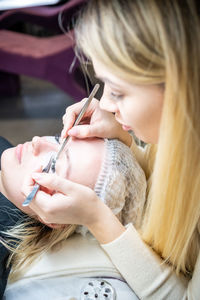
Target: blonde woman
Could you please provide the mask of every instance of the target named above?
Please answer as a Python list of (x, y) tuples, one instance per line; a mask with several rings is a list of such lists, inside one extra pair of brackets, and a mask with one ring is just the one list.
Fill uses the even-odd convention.
[[(137, 231), (131, 224), (125, 228), (107, 207), (92, 193), (82, 190), (85, 200), (83, 205), (71, 182), (57, 178), (53, 181), (54, 175), (33, 174), (34, 179), (44, 186), (53, 188), (58, 191), (56, 204), (52, 204), (52, 200), (39, 193), (30, 206), (36, 213), (49, 222), (82, 224), (88, 227), (129, 285), (140, 299), (200, 299), (200, 193), (200, 98), (200, 28), (197, 1), (189, 0), (125, 0), (91, 0), (82, 15), (76, 29), (76, 38), (78, 51), (83, 53), (86, 58), (92, 62), (97, 76), (104, 82), (104, 92), (100, 103), (94, 101), (88, 112), (89, 124), (69, 129), (82, 104), (76, 104), (68, 109), (64, 117), (63, 137), (67, 135), (82, 137), (96, 136), (109, 138), (118, 137), (131, 147), (146, 174), (149, 184), (147, 203), (141, 227)], [(132, 129), (137, 137), (148, 144), (143, 152), (136, 146), (127, 131)], [(28, 187), (23, 192), (29, 193)]]

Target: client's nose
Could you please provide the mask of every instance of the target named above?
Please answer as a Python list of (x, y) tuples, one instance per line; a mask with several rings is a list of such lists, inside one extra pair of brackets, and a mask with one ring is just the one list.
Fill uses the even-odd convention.
[(55, 145), (49, 142), (43, 138), (36, 136), (32, 139), (32, 145), (33, 153), (35, 156), (40, 154), (42, 152), (55, 151), (56, 149), (55, 150)]

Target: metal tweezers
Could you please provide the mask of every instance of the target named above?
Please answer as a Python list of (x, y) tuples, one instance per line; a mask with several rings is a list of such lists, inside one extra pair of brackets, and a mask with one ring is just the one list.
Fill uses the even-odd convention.
[[(100, 86), (99, 84), (96, 84), (93, 89), (88, 98), (84, 104), (81, 110), (73, 124), (72, 128), (73, 127), (79, 124), (88, 107)], [(64, 141), (61, 147), (56, 156), (56, 158), (55, 159), (52, 155), (47, 165), (42, 170), (42, 172), (48, 173), (50, 170), (52, 166), (53, 163), (55, 167), (55, 165), (56, 161), (59, 157), (66, 145), (70, 137), (71, 136), (67, 136)], [(35, 196), (38, 191), (40, 187), (41, 186), (37, 183), (35, 183), (31, 192), (27, 197), (23, 203), (22, 206), (28, 206)]]

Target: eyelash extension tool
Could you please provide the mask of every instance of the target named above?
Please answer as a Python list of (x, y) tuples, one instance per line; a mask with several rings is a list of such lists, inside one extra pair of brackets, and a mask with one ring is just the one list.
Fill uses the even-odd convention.
[[(100, 86), (99, 84), (96, 84), (93, 89), (88, 98), (84, 104), (80, 112), (77, 117), (72, 126), (73, 127), (79, 124), (89, 105), (94, 97)], [(44, 169), (41, 171), (47, 173), (49, 172), (51, 168), (54, 169), (55, 169), (55, 165), (57, 160), (65, 147), (66, 144), (70, 137), (71, 136), (67, 136), (64, 141), (62, 145), (55, 158), (52, 155), (48, 163)], [(27, 197), (23, 203), (22, 206), (28, 206), (35, 196), (40, 187), (40, 185), (36, 183), (35, 184), (31, 192)]]
[[(31, 192), (26, 198), (22, 205), (23, 206), (28, 206), (32, 200), (35, 196), (40, 187), (41, 186), (37, 183), (35, 183)], [(52, 155), (48, 163), (42, 170), (42, 172), (48, 173), (51, 167), (54, 157)]]
[[(79, 114), (74, 122), (72, 126), (73, 127), (79, 124), (89, 105), (94, 97), (100, 86), (99, 84), (96, 84), (93, 89), (85, 103), (82, 108)], [(66, 144), (70, 137), (71, 136), (67, 136), (64, 141), (55, 159), (55, 161), (58, 159), (61, 153), (65, 147)]]

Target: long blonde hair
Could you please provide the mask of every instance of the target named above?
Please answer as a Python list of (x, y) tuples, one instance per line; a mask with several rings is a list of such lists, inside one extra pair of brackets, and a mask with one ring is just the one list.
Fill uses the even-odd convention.
[(197, 8), (194, 0), (128, 0), (124, 1), (116, 0), (90, 0), (88, 5), (82, 14), (76, 28), (75, 33), (77, 45), (77, 51), (82, 53), (89, 59), (97, 59), (121, 78), (131, 82), (145, 84), (154, 84), (165, 83), (164, 104), (160, 129), (160, 134), (152, 177), (152, 184), (148, 199), (148, 204), (141, 230), (141, 236), (165, 261), (170, 263), (178, 273), (192, 274), (200, 247), (199, 234), (197, 230), (200, 214), (200, 98), (200, 29)]
[[(76, 225), (69, 225), (64, 228), (58, 229), (52, 229), (48, 227), (40, 222), (27, 215), (20, 215), (20, 221), (12, 228), (6, 232), (2, 232), (4, 239), (1, 238), (0, 242), (8, 249), (10, 250), (10, 255), (7, 264), (8, 268), (12, 263), (12, 268), (9, 277), (9, 281), (13, 282), (17, 280), (25, 273), (27, 269), (33, 262), (39, 258), (42, 253), (49, 251), (55, 251), (61, 246), (63, 241), (71, 235), (72, 235), (76, 228)], [(10, 210), (9, 214), (15, 213), (16, 215), (17, 211), (11, 212)]]

